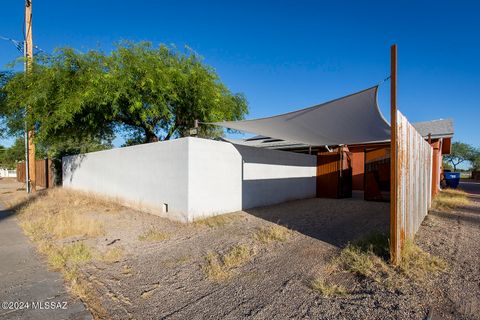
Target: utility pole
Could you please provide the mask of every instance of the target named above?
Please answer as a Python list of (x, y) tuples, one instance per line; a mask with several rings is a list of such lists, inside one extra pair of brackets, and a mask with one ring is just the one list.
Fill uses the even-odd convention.
[[(27, 147), (26, 156), (26, 176), (27, 192), (35, 192), (36, 190), (35, 150), (34, 137), (34, 128), (28, 128), (28, 125), (26, 123), (26, 141)], [(32, 0), (25, 0), (25, 33), (24, 46), (25, 68), (25, 74), (31, 71), (33, 59), (33, 51), (32, 28)], [(28, 106), (26, 106), (26, 111), (25, 116), (27, 116), (28, 110)]]

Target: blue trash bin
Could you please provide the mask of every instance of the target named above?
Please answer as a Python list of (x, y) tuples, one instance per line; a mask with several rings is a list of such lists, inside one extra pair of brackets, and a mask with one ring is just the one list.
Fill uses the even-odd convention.
[(447, 186), (454, 189), (458, 187), (460, 180), (460, 173), (454, 172), (444, 172), (444, 175), (446, 180)]

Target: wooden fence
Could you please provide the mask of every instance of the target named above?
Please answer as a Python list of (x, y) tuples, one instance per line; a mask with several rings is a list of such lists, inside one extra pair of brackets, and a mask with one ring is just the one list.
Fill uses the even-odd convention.
[[(45, 159), (41, 160), (36, 160), (36, 186), (38, 187), (49, 188), (55, 185), (53, 164), (51, 159)], [(17, 175), (17, 181), (25, 183), (26, 176), (25, 167), (25, 161), (17, 163), (17, 169), (16, 167)]]
[(408, 121), (398, 110), (396, 113), (395, 138), (395, 154), (391, 154), (395, 157), (395, 189), (393, 193), (393, 203), (391, 215), (391, 252), (393, 261), (398, 262), (401, 258), (401, 250), (406, 240), (413, 239), (427, 213), (431, 204), (432, 184), (432, 148)]

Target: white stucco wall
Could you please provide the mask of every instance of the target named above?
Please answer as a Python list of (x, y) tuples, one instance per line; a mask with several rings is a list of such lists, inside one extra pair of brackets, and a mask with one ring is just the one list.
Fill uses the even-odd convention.
[(243, 162), (242, 203), (242, 208), (246, 209), (274, 204), (297, 199), (311, 198), (316, 196), (316, 156), (283, 151), (271, 150), (237, 145), (236, 148), (241, 154)]
[[(235, 145), (225, 142), (196, 138), (180, 139), (91, 153), (63, 158), (63, 186), (69, 187), (117, 198), (128, 204), (177, 220), (190, 221), (203, 217), (278, 203), (290, 200), (314, 197), (316, 192), (316, 156)], [(164, 212), (165, 204), (168, 204), (168, 212)]]
[(242, 210), (242, 159), (240, 154), (232, 144), (228, 143), (204, 139), (190, 139), (189, 148), (189, 182), (188, 186), (189, 194), (189, 215), (190, 221), (204, 216), (208, 216)]
[(117, 198), (127, 204), (161, 215), (167, 215), (164, 211), (164, 203), (168, 204), (168, 215), (176, 220), (187, 220), (188, 204), (188, 139), (178, 139), (176, 140), (146, 144), (66, 157), (62, 158), (63, 186)]

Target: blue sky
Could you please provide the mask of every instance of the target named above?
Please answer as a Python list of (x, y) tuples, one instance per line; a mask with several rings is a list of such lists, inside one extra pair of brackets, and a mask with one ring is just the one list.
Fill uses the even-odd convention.
[[(247, 118), (268, 116), (306, 107), (358, 91), (376, 84), (389, 75), (389, 48), (392, 43), (398, 44), (399, 64), (398, 104), (400, 109), (412, 122), (443, 118), (453, 118), (455, 122), (455, 139), (479, 146), (480, 92), (480, 1), (250, 1), (115, 1), (103, 0), (63, 1), (33, 0), (33, 42), (47, 52), (61, 46), (71, 46), (84, 51), (92, 48), (111, 49), (113, 43), (120, 40), (148, 40), (153, 42), (189, 46), (204, 57), (206, 63), (213, 66), (230, 89), (235, 92), (243, 92), (249, 101), (250, 113)], [(0, 36), (22, 39), (23, 0), (2, 1), (0, 13)], [(19, 52), (8, 42), (0, 39), (0, 63), (2, 67), (17, 57)], [(389, 112), (388, 82), (380, 88), (379, 106), (387, 117)], [(2, 140), (0, 144), (7, 145), (12, 141)]]

